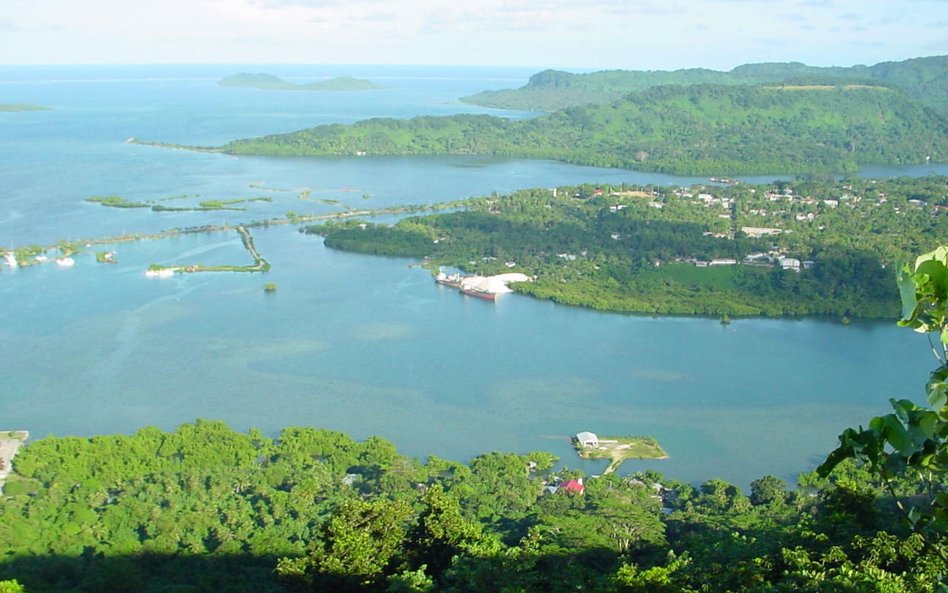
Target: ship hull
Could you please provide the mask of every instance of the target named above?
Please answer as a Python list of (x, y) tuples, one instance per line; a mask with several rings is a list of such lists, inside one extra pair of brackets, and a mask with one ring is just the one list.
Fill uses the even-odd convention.
[(461, 293), (473, 297), (491, 301), (495, 301), (496, 297), (496, 293), (475, 290), (473, 289), (467, 289), (463, 287), (459, 289)]

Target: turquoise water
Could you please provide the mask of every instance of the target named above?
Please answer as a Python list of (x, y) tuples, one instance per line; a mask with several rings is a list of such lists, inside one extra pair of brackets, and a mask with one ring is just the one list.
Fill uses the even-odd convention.
[[(244, 263), (249, 259), (236, 234), (207, 234), (116, 246), (118, 265), (96, 265), (92, 249), (78, 255), (76, 267), (62, 270), (53, 265), (0, 272), (0, 428), (27, 428), (34, 436), (129, 432), (147, 424), (167, 428), (201, 417), (222, 418), (239, 430), (255, 426), (269, 433), (297, 424), (342, 430), (358, 438), (382, 434), (407, 454), (462, 459), (490, 450), (551, 450), (571, 466), (597, 471), (603, 465), (574, 459), (566, 436), (584, 429), (604, 434), (652, 434), (668, 449), (672, 459), (629, 467), (654, 467), (681, 480), (727, 479), (742, 484), (769, 472), (788, 479), (818, 463), (842, 429), (886, 411), (889, 396), (919, 398), (931, 364), (924, 338), (886, 323), (841, 324), (818, 320), (738, 320), (725, 327), (713, 320), (624, 316), (567, 308), (510, 294), (493, 305), (436, 285), (409, 261), (338, 253), (289, 226), (255, 230), (255, 244), (274, 267), (268, 275), (196, 274), (161, 280), (143, 277), (148, 264)], [(489, 111), (458, 103), (457, 97), (487, 88), (520, 86), (532, 72), (521, 70), (465, 69), (253, 67), (300, 80), (347, 73), (390, 86), (372, 93), (295, 93), (218, 88), (215, 80), (248, 67), (206, 66), (133, 68), (0, 68), (0, 102), (29, 102), (52, 106), (54, 111), (0, 115), (0, 247), (263, 218), (291, 210), (306, 213), (337, 211), (333, 206), (299, 199), (299, 189), (309, 188), (313, 198), (336, 199), (355, 207), (434, 202), (527, 187), (583, 182), (690, 183), (696, 180), (546, 162), (469, 157), (410, 158), (263, 159), (163, 150), (127, 144), (128, 136), (196, 144), (366, 117)], [(274, 202), (247, 204), (248, 212), (172, 213), (111, 209), (83, 202), (94, 193), (149, 200), (188, 195), (170, 205), (268, 195)], [(944, 166), (908, 168), (907, 173), (945, 172)], [(264, 294), (263, 282), (277, 282), (277, 294)]]

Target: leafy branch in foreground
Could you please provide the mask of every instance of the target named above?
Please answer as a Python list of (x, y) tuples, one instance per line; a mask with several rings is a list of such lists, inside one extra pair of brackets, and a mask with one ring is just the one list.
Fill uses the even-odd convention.
[[(891, 400), (895, 413), (871, 419), (868, 429), (848, 429), (839, 436), (840, 444), (817, 470), (824, 477), (844, 459), (853, 458), (866, 464), (884, 483), (911, 527), (925, 539), (926, 544), (948, 563), (948, 447), (948, 246), (941, 247), (919, 257), (913, 267), (906, 265), (901, 275), (899, 284), (903, 305), (903, 313), (899, 325), (912, 328), (918, 332), (938, 336), (937, 344), (932, 340), (932, 351), (939, 363), (926, 386), (928, 407), (919, 406), (907, 400)], [(894, 477), (909, 473), (928, 486), (927, 496), (908, 505), (897, 498), (893, 484)]]

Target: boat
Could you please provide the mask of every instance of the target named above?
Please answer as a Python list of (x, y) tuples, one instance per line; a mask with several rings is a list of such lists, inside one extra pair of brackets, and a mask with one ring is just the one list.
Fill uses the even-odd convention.
[(56, 259), (56, 264), (62, 267), (71, 267), (75, 264), (75, 260), (70, 257), (63, 257)]
[(470, 286), (459, 286), (459, 291), (463, 294), (474, 297), (492, 301), (496, 301), (497, 293), (495, 292), (490, 292), (486, 290), (468, 285)]
[(145, 276), (147, 277), (168, 278), (174, 276), (177, 268), (163, 268), (159, 269), (150, 269), (145, 271)]
[(11, 268), (18, 268), (18, 263), (15, 254), (12, 252), (7, 252), (4, 256), (5, 263)]
[(460, 288), (463, 278), (461, 275), (456, 273), (452, 274), (445, 274), (441, 271), (435, 278), (435, 282), (442, 285), (454, 288)]

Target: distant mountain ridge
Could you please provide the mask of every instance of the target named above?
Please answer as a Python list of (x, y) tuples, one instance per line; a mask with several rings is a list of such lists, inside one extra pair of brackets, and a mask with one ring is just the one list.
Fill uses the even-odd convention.
[(614, 70), (577, 74), (555, 70), (546, 70), (533, 75), (525, 86), (517, 89), (490, 90), (461, 98), (464, 102), (494, 108), (536, 111), (553, 111), (572, 106), (594, 103), (610, 103), (629, 93), (642, 91), (652, 87), (670, 84), (688, 85), (701, 84), (740, 85), (770, 83), (805, 84), (836, 84), (844, 82), (856, 82), (896, 86), (909, 96), (944, 115), (948, 115), (948, 56), (934, 56), (895, 62), (884, 62), (871, 66), (833, 67), (815, 67), (796, 62), (744, 64), (727, 72), (700, 68), (669, 71), (642, 71)]
[(253, 88), (268, 90), (317, 91), (355, 91), (381, 89), (381, 86), (367, 80), (350, 77), (336, 77), (311, 83), (299, 84), (289, 82), (271, 74), (263, 73), (240, 73), (220, 80), (218, 85), (228, 87)]
[(736, 86), (708, 85), (661, 86), (630, 94), (610, 104), (573, 107), (533, 119), (516, 121), (484, 115), (459, 115), (443, 117), (418, 117), (410, 120), (372, 119), (349, 125), (327, 125), (291, 133), (235, 141), (211, 150), (236, 154), (317, 156), (340, 155), (409, 155), (470, 154), (551, 159), (587, 165), (615, 167), (691, 175), (780, 174), (852, 172), (861, 164), (904, 164), (948, 160), (948, 120), (892, 88), (866, 85)]

